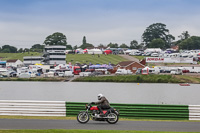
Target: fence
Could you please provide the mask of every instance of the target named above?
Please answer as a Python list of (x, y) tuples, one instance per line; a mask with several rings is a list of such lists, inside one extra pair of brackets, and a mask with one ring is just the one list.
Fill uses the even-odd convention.
[[(0, 100), (0, 115), (5, 115), (26, 116), (75, 116), (77, 115), (79, 111), (85, 110), (85, 105), (86, 103), (75, 102), (55, 101), (36, 101), (14, 100)], [(121, 119), (122, 118), (147, 119), (153, 119), (172, 120), (200, 120), (200, 105), (167, 105), (145, 104), (114, 104), (114, 103), (110, 105), (118, 110), (119, 110)]]
[(24, 116), (66, 116), (66, 114), (65, 101), (32, 101), (14, 100), (0, 100), (0, 115), (7, 115)]
[(200, 105), (189, 105), (189, 120), (200, 120)]
[[(110, 105), (120, 111), (120, 117), (126, 118), (143, 119), (155, 119), (172, 120), (188, 120), (189, 118), (189, 113), (188, 106), (186, 105), (163, 105), (145, 104), (112, 104)], [(75, 116), (81, 110), (85, 110), (85, 104), (87, 103), (78, 103), (66, 102), (66, 114), (70, 116)]]

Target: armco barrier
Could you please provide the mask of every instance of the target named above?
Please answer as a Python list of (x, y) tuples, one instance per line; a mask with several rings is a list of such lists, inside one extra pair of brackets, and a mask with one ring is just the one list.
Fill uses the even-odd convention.
[[(188, 106), (186, 105), (163, 105), (145, 104), (112, 104), (110, 105), (120, 111), (120, 117), (128, 118), (141, 119), (155, 119), (172, 120), (188, 120), (189, 118), (189, 113)], [(84, 110), (85, 110), (85, 104), (87, 103), (80, 103), (70, 102), (66, 102), (66, 114), (69, 116), (73, 116), (77, 115), (79, 111)]]
[(200, 105), (189, 105), (189, 120), (200, 120)]
[[(75, 116), (77, 115), (79, 111), (85, 110), (85, 105), (86, 103), (75, 102), (55, 101), (37, 101), (17, 100), (0, 100), (0, 115), (31, 116)], [(174, 120), (200, 120), (200, 105), (166, 105), (146, 104), (111, 104), (111, 106), (119, 110), (120, 112), (120, 117), (125, 118), (146, 119), (153, 119)]]
[(13, 100), (0, 100), (0, 115), (7, 115), (24, 116), (66, 116), (66, 112), (65, 101), (37, 101)]

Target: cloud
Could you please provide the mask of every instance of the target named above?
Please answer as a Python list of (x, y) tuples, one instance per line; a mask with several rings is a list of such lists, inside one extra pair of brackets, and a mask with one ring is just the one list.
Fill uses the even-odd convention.
[[(73, 1), (69, 0), (66, 1), (60, 0), (58, 2), (52, 1), (48, 2), (44, 1), (27, 4), (25, 5), (28, 6), (20, 11), (14, 11), (20, 9), (19, 7), (12, 11), (3, 10), (0, 14), (0, 46), (7, 44), (15, 46), (19, 48), (22, 47), (30, 47), (34, 44), (38, 43), (42, 44), (47, 36), (56, 32), (60, 32), (66, 35), (68, 40), (68, 44), (81, 46), (83, 36), (86, 36), (88, 42), (97, 46), (101, 43), (106, 45), (111, 42), (120, 44), (125, 43), (129, 45), (131, 40), (136, 40), (141, 43), (141, 37), (146, 28), (151, 24), (156, 23), (164, 23), (170, 31), (170, 33), (176, 37), (186, 30), (192, 35), (199, 35), (200, 33), (199, 29), (200, 17), (197, 13), (199, 10), (198, 5), (193, 6), (185, 0), (173, 0), (159, 2), (158, 0), (151, 0), (147, 2), (139, 2), (128, 0), (121, 2), (118, 0), (109, 2), (103, 1), (103, 2), (96, 0), (92, 2), (89, 0), (85, 1), (84, 5), (81, 5), (82, 2), (77, 0)], [(183, 10), (186, 6), (186, 3), (188, 6), (187, 11)], [(76, 5), (77, 1), (80, 4)]]

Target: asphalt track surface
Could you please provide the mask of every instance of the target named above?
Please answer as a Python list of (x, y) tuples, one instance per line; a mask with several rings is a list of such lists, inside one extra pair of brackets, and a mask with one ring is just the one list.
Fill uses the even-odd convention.
[(149, 121), (120, 121), (116, 124), (109, 124), (106, 122), (89, 121), (89, 122), (85, 124), (81, 124), (79, 123), (75, 120), (48, 120), (28, 119), (0, 119), (0, 129), (78, 129), (97, 130), (127, 130), (146, 131), (170, 131), (189, 132), (200, 132), (200, 122), (177, 122)]

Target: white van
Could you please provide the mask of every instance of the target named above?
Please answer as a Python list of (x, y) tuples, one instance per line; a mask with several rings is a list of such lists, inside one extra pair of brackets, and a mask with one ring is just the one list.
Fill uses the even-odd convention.
[(133, 73), (129, 70), (123, 69), (119, 69), (114, 73), (117, 75), (126, 75), (131, 74)]
[(183, 73), (182, 74), (182, 69), (178, 68), (175, 68), (171, 69), (171, 70), (170, 74), (175, 75), (182, 75)]
[(64, 76), (69, 77), (74, 77), (74, 75), (72, 71), (65, 71), (64, 74)]
[(54, 72), (50, 71), (49, 73), (48, 71), (47, 77), (54, 77)]

